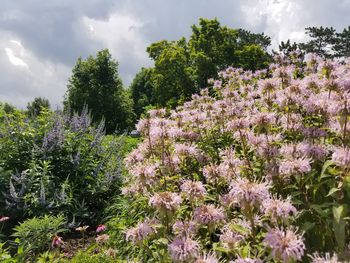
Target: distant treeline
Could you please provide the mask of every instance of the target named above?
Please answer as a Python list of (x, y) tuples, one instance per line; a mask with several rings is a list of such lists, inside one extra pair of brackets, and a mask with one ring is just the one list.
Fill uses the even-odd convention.
[[(136, 121), (150, 108), (159, 107), (173, 108), (187, 100), (202, 88), (207, 87), (209, 79), (217, 77), (218, 71), (231, 66), (253, 71), (267, 68), (276, 53), (288, 54), (296, 50), (301, 57), (307, 53), (314, 53), (325, 58), (336, 58), (343, 59), (348, 57), (350, 53), (350, 26), (339, 33), (333, 27), (309, 27), (304, 30), (310, 40), (304, 43), (293, 43), (289, 40), (280, 43), (278, 51), (268, 52), (268, 48), (271, 44), (271, 38), (263, 33), (255, 33), (242, 29), (234, 29), (223, 26), (217, 20), (199, 19), (199, 25), (192, 25), (192, 33), (188, 39), (184, 38), (174, 41), (163, 40), (152, 44), (147, 48), (148, 55), (154, 62), (154, 66), (149, 68), (142, 68), (136, 75), (129, 88), (124, 88), (118, 72), (118, 62), (112, 58), (110, 52), (106, 49), (99, 51), (95, 57), (91, 56), (85, 59), (79, 58), (72, 72), (64, 99), (64, 109), (74, 112), (80, 112), (87, 106), (91, 112), (94, 122), (104, 120), (107, 133), (122, 132), (132, 129)], [(28, 104), (28, 116), (35, 116), (40, 113), (41, 107), (50, 108), (49, 101), (44, 98), (37, 98)], [(6, 103), (2, 105), (10, 110), (11, 106)]]

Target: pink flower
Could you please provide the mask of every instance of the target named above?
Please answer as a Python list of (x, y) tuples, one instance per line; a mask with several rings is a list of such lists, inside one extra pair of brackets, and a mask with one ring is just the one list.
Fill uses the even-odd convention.
[(194, 201), (203, 200), (207, 192), (206, 191), (202, 183), (198, 181), (193, 181), (187, 180), (180, 186), (181, 190), (184, 194), (190, 201)]
[(236, 260), (232, 261), (229, 262), (232, 263), (261, 263), (264, 262), (259, 259), (243, 258), (237, 258)]
[(340, 167), (349, 167), (350, 163), (350, 149), (347, 147), (343, 147), (345, 148), (336, 148), (332, 155), (332, 161), (337, 165)]
[(304, 254), (305, 247), (302, 236), (298, 235), (295, 230), (287, 229), (285, 230), (277, 228), (269, 229), (269, 230), (265, 237), (264, 241), (272, 250), (272, 256), (276, 259), (283, 260), (284, 263), (290, 262), (296, 260), (301, 260)]
[(138, 131), (142, 133), (146, 133), (148, 130), (150, 126), (150, 120), (148, 119), (141, 119), (136, 125), (137, 132)]
[(0, 222), (4, 222), (10, 219), (9, 217), (5, 216), (1, 216), (0, 218)]
[(131, 173), (135, 176), (142, 186), (148, 185), (152, 185), (156, 179), (156, 172), (158, 165), (156, 164), (146, 163), (142, 163), (144, 164), (139, 164), (130, 169)]
[(173, 226), (173, 232), (177, 235), (188, 236), (193, 236), (197, 230), (198, 226), (197, 225), (194, 221), (176, 221)]
[(136, 244), (143, 240), (147, 238), (151, 235), (157, 232), (156, 231), (155, 225), (160, 223), (158, 222), (159, 221), (146, 219), (144, 222), (138, 223), (138, 225), (137, 226), (130, 229), (126, 232), (126, 240), (132, 241), (135, 245)]
[(179, 207), (182, 201), (181, 197), (178, 194), (170, 192), (163, 192), (159, 193), (155, 193), (151, 198), (150, 197), (149, 204), (157, 209), (161, 210), (165, 210), (176, 211)]
[(269, 190), (270, 185), (266, 183), (262, 182), (263, 183), (251, 182), (245, 178), (238, 178), (232, 182), (230, 188), (230, 192), (228, 193), (228, 197), (231, 201), (231, 204), (236, 204), (241, 207), (244, 208), (248, 206), (260, 206), (263, 200), (267, 199), (270, 195)]
[(59, 247), (61, 247), (64, 243), (62, 237), (55, 235), (52, 240), (51, 245), (52, 248)]
[(194, 213), (193, 218), (198, 223), (206, 225), (211, 224), (217, 224), (225, 220), (225, 216), (224, 212), (222, 208), (216, 208), (214, 205), (210, 204), (208, 205), (203, 205), (195, 209)]
[(289, 177), (289, 176), (297, 174), (303, 174), (307, 173), (311, 171), (311, 168), (310, 159), (304, 158), (296, 158), (294, 159), (285, 159), (280, 162), (279, 168), (279, 172), (281, 175)]
[(105, 225), (101, 224), (97, 226), (96, 231), (97, 233), (105, 231), (107, 228)]
[(267, 199), (263, 201), (262, 205), (262, 209), (266, 216), (267, 215), (273, 222), (277, 222), (278, 219), (283, 219), (283, 220), (287, 219), (290, 215), (295, 215), (297, 212), (296, 208), (292, 205), (289, 198), (285, 200), (284, 200), (273, 198), (269, 199)]
[(104, 234), (97, 236), (95, 239), (95, 241), (99, 244), (103, 244), (107, 243), (107, 242), (109, 239), (110, 238), (109, 235), (105, 234)]
[(224, 226), (222, 232), (223, 232), (220, 236), (220, 241), (222, 244), (224, 248), (230, 249), (234, 249), (241, 241), (245, 239), (245, 237), (241, 234), (240, 234), (233, 230), (233, 229), (230, 224)]
[(181, 156), (194, 156), (198, 155), (198, 150), (195, 146), (188, 144), (184, 144), (176, 143), (175, 145), (174, 143), (175, 151), (176, 153)]
[(148, 112), (151, 118), (160, 117), (164, 117), (166, 113), (166, 109), (162, 108), (163, 109), (159, 109), (149, 110)]
[(169, 243), (168, 249), (172, 260), (176, 262), (191, 262), (191, 260), (195, 259), (199, 254), (200, 248), (199, 243), (189, 238), (183, 237), (178, 237), (174, 239), (174, 240), (170, 245)]
[(209, 183), (216, 183), (223, 178), (221, 173), (220, 166), (213, 164), (211, 164), (206, 166), (203, 169), (203, 173), (206, 179)]
[(204, 255), (197, 259), (196, 260), (194, 263), (219, 263), (219, 261), (215, 255), (214, 253), (209, 253), (205, 255)]

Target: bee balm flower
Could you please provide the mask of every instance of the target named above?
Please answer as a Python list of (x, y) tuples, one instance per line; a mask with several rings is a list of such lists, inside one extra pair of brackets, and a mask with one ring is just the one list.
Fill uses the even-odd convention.
[(170, 192), (160, 192), (162, 193), (157, 193), (152, 197), (150, 198), (149, 203), (152, 206), (159, 210), (163, 210), (168, 211), (168, 210), (175, 211), (178, 209), (182, 201), (181, 197), (178, 194)]
[(189, 238), (181, 237), (177, 237), (168, 247), (169, 253), (171, 257), (172, 260), (176, 262), (189, 262), (198, 256), (200, 248), (198, 243), (195, 241)]
[(302, 237), (294, 231), (290, 229), (283, 230), (278, 228), (274, 228), (269, 230), (265, 237), (264, 241), (272, 250), (272, 255), (274, 258), (283, 260), (284, 263), (293, 262), (296, 260), (301, 260), (304, 254), (305, 246)]
[(105, 225), (101, 224), (97, 226), (99, 227), (96, 228), (96, 231), (97, 233), (105, 231), (107, 228)]

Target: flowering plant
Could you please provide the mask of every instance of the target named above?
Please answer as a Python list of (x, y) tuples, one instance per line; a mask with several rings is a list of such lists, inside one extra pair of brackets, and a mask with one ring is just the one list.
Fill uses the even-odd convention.
[[(333, 250), (337, 252), (337, 258), (347, 259), (346, 245), (349, 241), (348, 206), (350, 199), (350, 179), (349, 175), (350, 159), (350, 80), (350, 64), (322, 60), (310, 54), (308, 60), (304, 64), (294, 58), (278, 57), (279, 63), (272, 64), (267, 71), (246, 72), (231, 67), (219, 73), (220, 80), (212, 81), (212, 86), (203, 90), (183, 105), (169, 112), (164, 109), (149, 111), (149, 117), (139, 121), (136, 128), (144, 135), (144, 140), (126, 159), (125, 164), (131, 173), (122, 192), (133, 206), (129, 211), (138, 220), (126, 230), (126, 238), (134, 244), (132, 250), (126, 246), (120, 250), (129, 250), (129, 254), (148, 262), (218, 262), (222, 260), (237, 262), (291, 262), (322, 258), (323, 253)], [(149, 224), (149, 220), (158, 222), (156, 226)], [(134, 210), (138, 203), (141, 210)], [(306, 257), (317, 251), (315, 256)]]
[(105, 136), (103, 122), (98, 127), (91, 125), (91, 118), (86, 108), (80, 115), (56, 112), (43, 111), (35, 119), (27, 119), (23, 113), (19, 112), (8, 114), (4, 113), (4, 121), (0, 123), (0, 178), (0, 189), (5, 198), (0, 199), (0, 214), (7, 214), (12, 217), (12, 222), (18, 222), (32, 216), (40, 216), (47, 213), (53, 214), (64, 213), (69, 221), (76, 224), (83, 223), (96, 224), (102, 217), (100, 212), (108, 202), (108, 197), (119, 189), (119, 176), (121, 172), (123, 137), (115, 138)]

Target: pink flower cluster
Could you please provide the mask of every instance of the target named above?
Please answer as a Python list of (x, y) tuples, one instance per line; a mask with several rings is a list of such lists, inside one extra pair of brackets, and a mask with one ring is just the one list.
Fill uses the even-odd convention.
[[(228, 255), (234, 255), (252, 241), (262, 244), (276, 261), (291, 262), (303, 260), (305, 248), (303, 236), (291, 226), (302, 202), (310, 202), (310, 193), (303, 183), (311, 176), (320, 174), (325, 162), (331, 163), (344, 174), (348, 173), (350, 165), (350, 125), (349, 121), (350, 109), (350, 65), (326, 61), (311, 56), (304, 66), (295, 56), (290, 62), (284, 57), (277, 57), (278, 63), (272, 64), (268, 71), (245, 72), (231, 67), (219, 73), (220, 79), (208, 81), (210, 87), (193, 96), (191, 100), (171, 111), (162, 109), (149, 112), (150, 117), (139, 121), (137, 128), (145, 138), (125, 161), (130, 174), (122, 192), (133, 201), (147, 197), (149, 217), (159, 220), (159, 231), (148, 222), (141, 222), (127, 230), (126, 238), (136, 244), (148, 238), (167, 238), (169, 257), (176, 262), (218, 262), (220, 256), (227, 262), (264, 262), (269, 258), (230, 258), (213, 251), (214, 244), (226, 250)], [(292, 195), (290, 189), (298, 189), (301, 195)]]

